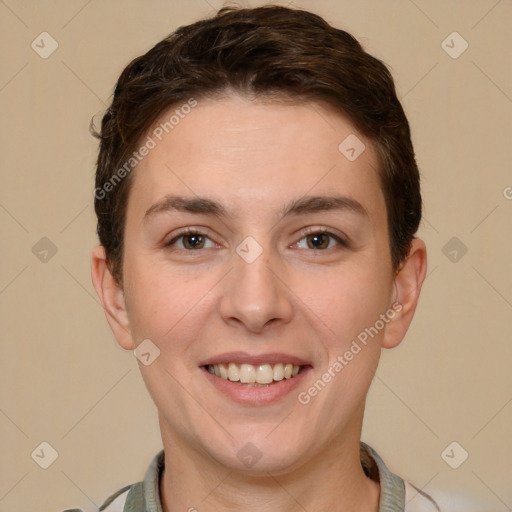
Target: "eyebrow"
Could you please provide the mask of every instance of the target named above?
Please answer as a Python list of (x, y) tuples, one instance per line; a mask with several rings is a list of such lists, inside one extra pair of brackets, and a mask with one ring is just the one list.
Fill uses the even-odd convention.
[[(279, 212), (280, 217), (292, 216), (310, 214), (325, 211), (345, 211), (355, 213), (369, 219), (370, 217), (364, 206), (358, 201), (349, 197), (336, 195), (305, 196), (292, 201), (283, 207)], [(228, 214), (225, 208), (217, 201), (204, 197), (187, 197), (172, 195), (167, 195), (161, 200), (149, 207), (145, 213), (143, 221), (146, 221), (157, 214), (168, 213), (173, 211), (197, 214), (205, 214), (220, 218), (227, 218)]]

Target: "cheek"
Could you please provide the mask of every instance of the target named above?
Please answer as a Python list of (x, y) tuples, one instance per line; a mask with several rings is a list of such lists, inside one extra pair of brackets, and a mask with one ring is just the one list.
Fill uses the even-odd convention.
[(329, 344), (341, 349), (362, 331), (374, 324), (381, 314), (385, 312), (388, 306), (389, 282), (383, 280), (382, 271), (378, 268), (367, 266), (356, 267), (352, 266), (345, 269), (340, 267), (327, 274), (312, 276), (302, 280), (295, 285), (294, 289), (302, 291), (296, 294), (301, 298), (305, 313), (309, 310), (309, 316), (313, 313), (316, 318), (315, 324), (325, 332)]
[(162, 264), (142, 255), (137, 258), (132, 258), (126, 261), (126, 276), (130, 276), (125, 283), (126, 289), (128, 312), (132, 333), (137, 343), (146, 338), (154, 340), (163, 350), (175, 352), (190, 342), (203, 323), (196, 319), (201, 316), (208, 305), (209, 297), (208, 291), (213, 288), (218, 279), (215, 273), (202, 273), (198, 275), (188, 275), (181, 270), (174, 270), (167, 265)]

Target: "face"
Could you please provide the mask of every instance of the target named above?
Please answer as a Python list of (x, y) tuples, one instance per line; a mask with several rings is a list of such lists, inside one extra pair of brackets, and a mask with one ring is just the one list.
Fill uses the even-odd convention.
[[(123, 297), (129, 334), (116, 334), (120, 345), (130, 350), (148, 338), (161, 354), (149, 365), (138, 363), (148, 389), (158, 408), (163, 435), (177, 446), (225, 466), (250, 471), (287, 471), (349, 441), (359, 440), (364, 401), (386, 336), (402, 337), (406, 330), (392, 334), (399, 312), (391, 307), (397, 294), (391, 264), (385, 201), (378, 181), (376, 155), (370, 142), (342, 116), (316, 104), (296, 105), (256, 102), (235, 95), (221, 100), (203, 100), (160, 139), (135, 169), (127, 208), (123, 276)], [(354, 152), (339, 145), (349, 136), (359, 138)], [(352, 157), (364, 143), (365, 149), (356, 159)]]

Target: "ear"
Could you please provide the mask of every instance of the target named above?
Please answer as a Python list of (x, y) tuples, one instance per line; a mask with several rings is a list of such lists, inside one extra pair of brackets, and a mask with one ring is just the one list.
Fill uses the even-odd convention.
[(396, 274), (394, 281), (396, 291), (395, 306), (388, 311), (394, 310), (395, 314), (386, 326), (382, 346), (385, 348), (393, 348), (400, 344), (405, 336), (414, 315), (427, 269), (427, 259), (425, 243), (420, 239), (414, 239), (407, 257)]
[(94, 248), (92, 255), (92, 262), (91, 275), (93, 284), (100, 299), (108, 322), (119, 345), (126, 350), (131, 350), (135, 348), (132, 337), (125, 302), (123, 289), (111, 273), (107, 263), (104, 247), (100, 245)]

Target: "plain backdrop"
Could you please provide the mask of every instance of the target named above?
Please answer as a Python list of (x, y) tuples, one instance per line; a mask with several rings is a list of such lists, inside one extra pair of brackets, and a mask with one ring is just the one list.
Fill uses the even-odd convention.
[[(90, 280), (90, 252), (96, 242), (93, 203), (93, 181), (97, 144), (87, 131), (93, 115), (98, 123), (124, 66), (176, 28), (212, 14), (223, 4), (217, 0), (64, 0), (42, 1), (6, 0), (0, 3), (1, 72), (0, 77), (1, 238), (0, 301), (1, 354), (0, 363), (0, 510), (49, 512), (75, 506), (93, 510), (118, 488), (142, 479), (151, 459), (161, 447), (156, 410), (144, 386), (133, 353), (122, 350), (114, 340)], [(377, 450), (391, 469), (435, 497), (447, 512), (501, 512), (512, 508), (511, 422), (512, 408), (510, 323), (512, 310), (511, 232), (512, 200), (512, 29), (512, 3), (508, 0), (330, 0), (280, 2), (309, 9), (356, 36), (367, 50), (389, 65), (410, 122), (422, 180), (425, 214), (419, 234), (428, 244), (428, 273), (416, 317), (402, 345), (385, 352), (369, 395), (362, 438)], [(57, 457), (46, 470), (41, 465), (40, 449)], [(239, 5), (256, 6), (266, 3), (254, 0)]]

